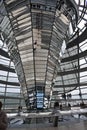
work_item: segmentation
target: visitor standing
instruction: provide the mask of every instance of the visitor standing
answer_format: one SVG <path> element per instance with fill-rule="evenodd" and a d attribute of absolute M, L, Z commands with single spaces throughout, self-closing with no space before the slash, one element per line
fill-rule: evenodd
<path fill-rule="evenodd" d="M 2 102 L 0 100 L 0 130 L 6 130 L 8 125 L 8 121 L 6 113 L 2 110 Z"/>
<path fill-rule="evenodd" d="M 57 111 L 59 108 L 59 102 L 55 102 L 54 105 L 53 115 L 54 114 L 58 114 L 58 111 Z M 53 122 L 53 126 L 56 127 L 58 126 L 58 115 L 55 115 Z"/>

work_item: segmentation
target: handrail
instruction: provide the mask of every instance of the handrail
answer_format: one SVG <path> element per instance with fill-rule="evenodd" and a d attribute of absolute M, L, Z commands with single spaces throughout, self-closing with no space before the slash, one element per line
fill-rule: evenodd
<path fill-rule="evenodd" d="M 77 45 L 82 42 L 86 39 L 87 39 L 87 28 L 86 28 L 83 33 L 79 36 L 79 39 L 78 37 L 72 41 L 68 43 L 66 49 L 68 49 L 76 45 Z M 78 42 L 79 42 L 79 43 L 78 44 Z"/>

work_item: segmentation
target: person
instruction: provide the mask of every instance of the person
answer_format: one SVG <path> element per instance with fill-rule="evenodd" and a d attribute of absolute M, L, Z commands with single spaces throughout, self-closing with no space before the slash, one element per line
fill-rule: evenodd
<path fill-rule="evenodd" d="M 8 125 L 8 121 L 6 113 L 2 110 L 2 102 L 0 100 L 0 130 L 6 130 Z"/>
<path fill-rule="evenodd" d="M 54 105 L 53 115 L 54 114 L 56 114 L 58 109 L 59 109 L 59 102 L 55 102 Z M 58 116 L 55 116 L 53 122 L 53 126 L 56 127 L 58 126 Z"/>
<path fill-rule="evenodd" d="M 60 104 L 59 108 L 60 106 L 60 110 L 64 109 L 62 108 L 62 104 Z"/>
<path fill-rule="evenodd" d="M 68 103 L 68 108 L 71 108 L 71 105 L 72 104 Z"/>
<path fill-rule="evenodd" d="M 22 106 L 19 106 L 18 109 L 18 115 L 20 115 L 22 111 Z"/>

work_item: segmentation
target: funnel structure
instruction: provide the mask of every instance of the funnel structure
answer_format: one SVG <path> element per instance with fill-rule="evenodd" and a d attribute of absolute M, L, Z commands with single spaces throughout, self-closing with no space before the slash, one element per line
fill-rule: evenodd
<path fill-rule="evenodd" d="M 57 69 L 61 61 L 61 57 L 60 55 L 63 42 L 67 43 L 67 42 L 70 37 L 70 25 L 72 28 L 72 30 L 74 30 L 77 24 L 78 20 L 78 9 L 74 0 L 1 0 L 0 4 L 2 4 L 2 9 L 0 9 L 2 12 L 2 21 L 0 27 L 2 40 L 7 43 L 8 51 L 10 57 L 14 63 L 15 67 L 21 87 L 26 104 L 27 108 L 31 107 L 36 108 L 43 108 L 44 106 L 44 98 L 46 97 L 50 97 L 51 92 L 53 83 L 57 75 Z"/>

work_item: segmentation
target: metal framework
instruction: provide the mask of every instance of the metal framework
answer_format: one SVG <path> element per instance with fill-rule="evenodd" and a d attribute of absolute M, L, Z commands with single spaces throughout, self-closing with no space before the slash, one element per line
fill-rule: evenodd
<path fill-rule="evenodd" d="M 82 81 L 83 77 L 83 72 L 85 72 L 85 78 L 86 76 L 86 70 L 87 66 L 86 55 L 87 57 L 86 49 L 83 49 L 84 46 L 86 46 L 86 31 L 87 33 L 86 24 L 86 0 L 82 4 L 80 0 L 77 4 L 76 2 L 71 0 L 67 1 L 58 1 L 44 0 L 46 1 L 41 0 L 37 2 L 36 0 L 9 0 L 5 0 L 0 2 L 0 18 L 1 38 L 3 42 L 7 44 L 9 56 L 7 54 L 3 49 L 3 45 L 0 50 L 0 55 L 6 57 L 8 60 L 10 55 L 11 60 L 14 62 L 15 67 L 21 87 L 23 94 L 27 107 L 28 107 L 31 93 L 33 93 L 33 100 L 37 94 L 35 92 L 39 91 L 45 94 L 44 96 L 49 97 L 51 94 L 51 99 L 55 99 L 59 97 L 56 96 L 61 96 L 61 94 L 69 92 L 75 89 L 79 90 L 80 94 L 82 93 L 80 88 L 87 86 L 86 80 Z M 10 66 L 10 62 L 8 65 L 0 63 L 0 70 L 14 73 L 14 69 Z M 0 80 L 0 84 L 6 84 L 5 89 L 8 85 L 19 86 L 19 83 L 11 82 L 7 80 Z M 84 26 L 81 28 L 79 27 L 82 21 L 84 21 Z M 66 42 L 66 48 L 65 53 L 63 49 L 62 49 Z M 84 59 L 84 63 L 80 62 Z M 6 88 L 5 90 L 5 98 L 6 96 Z M 62 54 L 62 59 L 61 57 Z"/>

